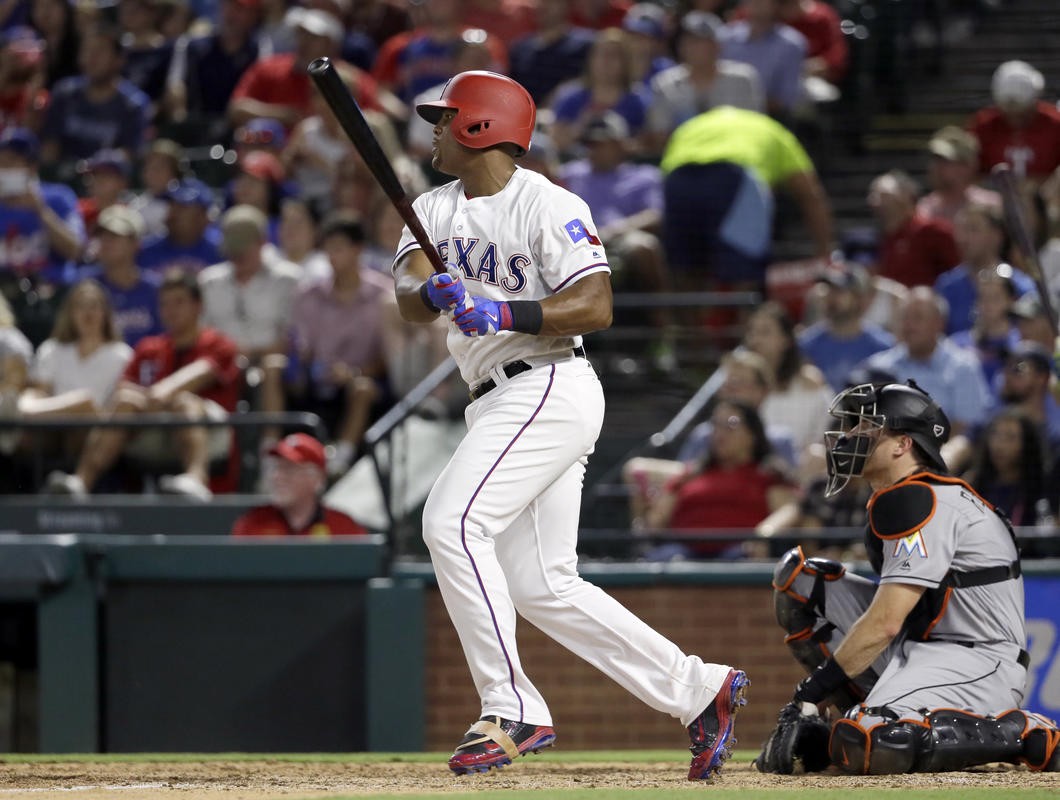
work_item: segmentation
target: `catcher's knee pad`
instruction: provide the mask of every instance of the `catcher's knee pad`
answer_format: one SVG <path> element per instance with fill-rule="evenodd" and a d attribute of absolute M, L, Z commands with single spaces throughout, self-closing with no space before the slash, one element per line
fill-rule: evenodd
<path fill-rule="evenodd" d="M 1029 767 L 1033 771 L 1060 772 L 1060 729 L 1054 721 L 1036 713 L 1015 709 L 998 716 L 998 721 L 1016 727 L 1022 746 L 1017 760 Z"/>
<path fill-rule="evenodd" d="M 945 772 L 993 762 L 1012 762 L 1025 760 L 1022 736 L 1027 715 L 1016 710 L 996 718 L 953 709 L 941 709 L 929 712 L 922 722 L 913 720 L 896 720 L 863 728 L 858 719 L 865 714 L 896 716 L 887 709 L 867 709 L 851 717 L 839 720 L 834 727 L 830 741 L 830 759 L 844 771 L 856 774 L 891 774 L 911 772 Z"/>

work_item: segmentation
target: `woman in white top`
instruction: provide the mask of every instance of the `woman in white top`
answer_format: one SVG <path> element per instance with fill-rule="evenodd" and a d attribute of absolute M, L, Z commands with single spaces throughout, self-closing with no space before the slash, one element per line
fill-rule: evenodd
<path fill-rule="evenodd" d="M 786 427 L 794 434 L 797 451 L 803 456 L 811 446 L 821 444 L 828 417 L 828 411 L 832 393 L 820 370 L 806 361 L 798 348 L 793 322 L 781 306 L 773 302 L 767 302 L 757 308 L 747 320 L 743 342 L 744 347 L 764 357 L 774 372 L 776 382 L 774 390 L 769 393 L 759 409 L 766 424 Z"/>
<path fill-rule="evenodd" d="M 40 418 L 89 415 L 97 418 L 107 406 L 111 395 L 121 378 L 133 352 L 123 341 L 116 328 L 108 295 L 101 285 L 93 280 L 84 280 L 77 284 L 66 297 L 60 309 L 51 337 L 39 346 L 31 369 L 30 384 L 20 399 L 19 410 L 24 418 Z M 78 428 L 69 436 L 62 437 L 67 450 L 76 446 L 87 430 Z"/>

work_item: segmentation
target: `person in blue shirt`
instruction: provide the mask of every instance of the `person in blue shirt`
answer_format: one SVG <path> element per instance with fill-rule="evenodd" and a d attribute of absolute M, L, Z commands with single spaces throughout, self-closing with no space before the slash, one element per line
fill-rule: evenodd
<path fill-rule="evenodd" d="M 101 284 L 109 296 L 116 325 L 126 343 L 133 347 L 146 336 L 162 333 L 158 304 L 159 278 L 156 274 L 144 274 L 137 265 L 136 257 L 145 228 L 144 219 L 138 211 L 123 205 L 112 205 L 102 211 L 97 222 L 99 237 L 98 263 L 82 269 L 82 278 L 94 278 Z"/>
<path fill-rule="evenodd" d="M 1011 268 L 1006 264 L 999 264 L 995 270 L 984 270 L 978 274 L 978 287 L 973 316 L 974 324 L 969 328 L 952 334 L 949 338 L 956 345 L 968 349 L 977 356 L 989 387 L 995 392 L 1000 379 L 1000 372 L 1009 353 L 1016 347 L 1020 340 L 1019 330 L 1012 318 L 1012 309 L 1017 296 Z"/>
<path fill-rule="evenodd" d="M 169 203 L 166 221 L 167 231 L 165 235 L 156 235 L 144 241 L 139 260 L 140 266 L 146 271 L 160 273 L 171 267 L 179 267 L 197 273 L 207 266 L 224 260 L 219 249 L 221 237 L 220 232 L 211 222 L 209 213 L 215 199 L 213 190 L 199 179 L 185 178 L 168 190 L 166 197 Z"/>
<path fill-rule="evenodd" d="M 975 322 L 974 311 L 977 295 L 978 275 L 995 270 L 1006 272 L 1011 279 L 1016 298 L 1021 297 L 1035 288 L 1033 281 L 1028 275 L 1002 262 L 1001 255 L 1005 240 L 1004 220 L 1000 209 L 990 205 L 973 203 L 960 210 L 955 218 L 954 237 L 961 256 L 961 263 L 937 277 L 934 288 L 948 302 L 949 314 L 946 333 L 951 334 L 971 328 Z"/>
<path fill-rule="evenodd" d="M 889 332 L 865 319 L 865 313 L 871 301 L 873 292 L 871 278 L 865 268 L 855 264 L 847 264 L 841 269 L 827 269 L 816 279 L 826 287 L 823 299 L 823 319 L 806 328 L 798 337 L 799 348 L 805 357 L 820 369 L 831 386 L 837 392 L 845 388 L 849 373 L 865 359 L 894 345 L 896 340 Z"/>
<path fill-rule="evenodd" d="M 64 284 L 72 281 L 74 265 L 84 244 L 85 230 L 74 192 L 65 185 L 40 182 L 38 178 L 38 161 L 39 147 L 37 137 L 27 128 L 9 127 L 0 134 L 0 270 L 33 280 Z"/>
<path fill-rule="evenodd" d="M 129 81 L 121 77 L 124 61 L 119 30 L 101 23 L 88 31 L 82 41 L 79 53 L 80 75 L 60 81 L 52 91 L 50 104 L 42 130 L 42 159 L 48 163 L 67 162 L 88 158 L 101 149 L 122 148 L 134 159 L 143 147 L 150 114 L 150 99 Z"/>

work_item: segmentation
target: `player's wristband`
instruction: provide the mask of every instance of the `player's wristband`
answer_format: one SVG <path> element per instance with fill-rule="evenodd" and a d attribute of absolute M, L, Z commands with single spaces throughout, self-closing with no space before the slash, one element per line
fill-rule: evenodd
<path fill-rule="evenodd" d="M 823 701 L 835 690 L 850 679 L 843 669 L 834 658 L 829 658 L 798 685 L 793 699 L 797 702 L 806 702 L 817 704 Z"/>
<path fill-rule="evenodd" d="M 531 300 L 508 301 L 511 317 L 511 330 L 518 332 L 535 335 L 539 333 L 543 324 L 543 311 L 539 301 Z"/>
<path fill-rule="evenodd" d="M 419 294 L 422 301 L 427 308 L 429 310 L 434 313 L 441 313 L 441 309 L 432 302 L 428 290 L 428 283 L 424 281 L 419 290 Z"/>

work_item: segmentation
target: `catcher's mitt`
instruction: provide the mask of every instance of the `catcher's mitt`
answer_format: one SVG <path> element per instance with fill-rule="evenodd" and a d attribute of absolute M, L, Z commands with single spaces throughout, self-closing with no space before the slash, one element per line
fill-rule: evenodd
<path fill-rule="evenodd" d="M 783 707 L 779 713 L 777 725 L 767 740 L 761 753 L 754 762 L 758 770 L 766 773 L 793 774 L 796 766 L 800 762 L 805 772 L 820 772 L 830 765 L 829 748 L 830 724 L 821 718 L 814 704 L 792 702 Z"/>

